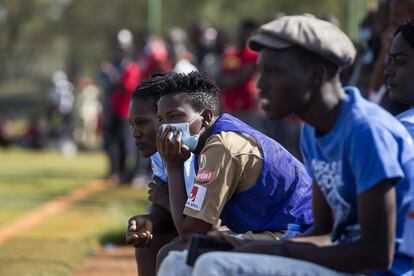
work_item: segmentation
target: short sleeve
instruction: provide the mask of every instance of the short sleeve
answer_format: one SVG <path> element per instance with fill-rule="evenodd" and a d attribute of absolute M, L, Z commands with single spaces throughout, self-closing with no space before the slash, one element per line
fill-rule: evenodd
<path fill-rule="evenodd" d="M 315 178 L 314 177 L 311 165 L 310 148 L 313 138 L 310 132 L 311 131 L 308 126 L 304 125 L 302 128 L 300 143 L 300 145 L 303 161 L 307 171 L 309 175 L 313 180 Z"/>
<path fill-rule="evenodd" d="M 412 200 L 410 208 L 408 212 L 407 211 L 407 216 L 405 222 L 404 231 L 402 239 L 402 242 L 400 246 L 400 251 L 404 253 L 409 255 L 414 258 L 414 200 Z"/>
<path fill-rule="evenodd" d="M 216 224 L 225 205 L 231 197 L 236 189 L 241 177 L 242 170 L 237 162 L 216 134 L 208 142 L 202 151 L 199 157 L 199 169 L 195 178 L 193 189 L 188 199 L 183 213 L 188 216 L 200 219 L 211 224 Z"/>
<path fill-rule="evenodd" d="M 150 157 L 151 160 L 152 176 L 156 176 L 166 183 L 168 182 L 168 176 L 167 174 L 162 160 L 161 157 L 158 152 L 157 152 Z"/>
<path fill-rule="evenodd" d="M 382 126 L 373 124 L 369 125 L 364 125 L 355 126 L 351 131 L 350 138 L 345 140 L 350 143 L 344 148 L 349 154 L 348 161 L 354 174 L 357 191 L 358 194 L 363 192 L 371 188 L 380 182 L 389 179 L 398 180 L 405 177 L 399 161 L 400 149 L 397 141 L 391 133 L 387 129 Z"/>
<path fill-rule="evenodd" d="M 184 175 L 186 190 L 188 195 L 190 194 L 192 189 L 194 185 L 195 171 L 194 162 L 194 158 L 196 158 L 194 154 L 191 154 L 190 158 L 185 161 L 184 164 Z"/>
<path fill-rule="evenodd" d="M 409 133 L 412 138 L 414 138 L 414 123 L 409 121 L 402 120 L 400 121 Z"/>

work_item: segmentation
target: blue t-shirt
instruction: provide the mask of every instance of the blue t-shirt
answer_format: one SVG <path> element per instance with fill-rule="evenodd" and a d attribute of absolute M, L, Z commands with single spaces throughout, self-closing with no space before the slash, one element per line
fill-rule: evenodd
<path fill-rule="evenodd" d="M 413 199 L 406 218 L 402 243 L 400 247 L 401 252 L 403 252 L 413 257 L 414 257 L 414 199 Z M 396 117 L 406 128 L 412 137 L 414 138 L 414 107 L 400 114 Z M 411 193 L 414 195 L 414 187 Z"/>
<path fill-rule="evenodd" d="M 403 125 L 408 131 L 413 138 L 414 138 L 414 108 L 412 108 L 396 116 L 396 117 Z"/>
<path fill-rule="evenodd" d="M 188 195 L 190 194 L 194 184 L 195 172 L 195 167 L 194 162 L 195 158 L 193 153 L 192 152 L 190 158 L 185 161 L 184 164 L 184 177 L 186 189 Z M 151 156 L 152 175 L 155 176 L 159 177 L 163 182 L 167 184 L 168 182 L 168 176 L 166 168 L 160 155 L 157 151 L 156 153 Z"/>
<path fill-rule="evenodd" d="M 373 187 L 382 181 L 388 179 L 395 179 L 396 183 L 397 205 L 397 219 L 396 242 L 399 243 L 402 235 L 404 220 L 411 198 L 410 187 L 414 181 L 414 149 L 412 139 L 402 125 L 391 115 L 376 105 L 362 98 L 358 90 L 353 87 L 346 87 L 345 91 L 347 95 L 342 104 L 340 114 L 332 130 L 322 136 L 318 136 L 315 129 L 306 123 L 303 129 L 301 143 L 305 164 L 311 176 L 318 184 L 334 214 L 334 225 L 332 233 L 332 240 L 339 243 L 349 242 L 360 238 L 360 227 L 357 215 L 357 196 Z M 391 272 L 399 274 L 410 270 L 410 262 L 407 256 L 397 253 L 396 252 Z"/>

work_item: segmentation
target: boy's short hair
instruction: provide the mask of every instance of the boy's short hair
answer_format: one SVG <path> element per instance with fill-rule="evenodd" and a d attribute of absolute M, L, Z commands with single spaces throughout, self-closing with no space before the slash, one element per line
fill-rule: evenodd
<path fill-rule="evenodd" d="M 397 34 L 401 33 L 401 35 L 408 44 L 413 48 L 414 48 L 414 19 L 412 19 L 410 20 L 399 26 L 399 27 L 395 33 L 394 38 Z"/>
<path fill-rule="evenodd" d="M 137 101 L 151 101 L 153 104 L 155 109 L 157 109 L 157 103 L 161 95 L 162 88 L 160 85 L 162 82 L 162 78 L 163 74 L 157 74 L 153 75 L 148 79 L 142 81 L 136 88 L 131 96 L 131 102 L 136 100 Z"/>
<path fill-rule="evenodd" d="M 158 90 L 161 96 L 172 94 L 183 93 L 184 95 L 182 99 L 186 103 L 190 104 L 195 111 L 200 112 L 207 108 L 211 110 L 214 116 L 218 116 L 220 113 L 220 104 L 219 97 L 220 91 L 213 80 L 208 77 L 207 74 L 194 71 L 188 74 L 181 74 L 172 72 L 160 75 L 157 77 L 158 85 L 153 88 Z"/>

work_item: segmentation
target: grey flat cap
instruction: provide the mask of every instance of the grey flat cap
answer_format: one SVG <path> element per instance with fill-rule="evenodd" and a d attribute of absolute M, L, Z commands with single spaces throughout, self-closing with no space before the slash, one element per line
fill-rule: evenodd
<path fill-rule="evenodd" d="M 354 45 L 348 37 L 335 25 L 326 21 L 318 19 L 310 15 L 302 15 L 298 16 L 284 16 L 261 26 L 257 34 L 251 37 L 248 42 L 250 48 L 255 51 L 259 51 L 264 47 L 277 50 L 284 49 L 294 46 L 298 46 L 315 53 L 334 63 L 340 67 L 352 64 L 355 58 L 356 52 Z"/>

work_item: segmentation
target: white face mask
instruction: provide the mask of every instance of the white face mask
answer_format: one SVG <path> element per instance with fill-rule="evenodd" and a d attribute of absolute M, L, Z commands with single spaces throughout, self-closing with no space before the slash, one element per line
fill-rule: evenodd
<path fill-rule="evenodd" d="M 199 138 L 199 134 L 198 134 L 191 136 L 190 133 L 189 126 L 199 117 L 201 113 L 200 113 L 189 123 L 185 123 L 165 124 L 161 125 L 161 126 L 163 133 L 165 129 L 168 125 L 175 128 L 174 133 L 174 137 L 176 136 L 178 131 L 182 131 L 182 143 L 188 147 L 190 151 L 191 151 L 195 150 L 198 144 Z"/>

